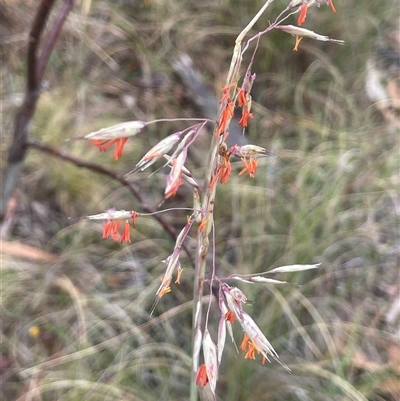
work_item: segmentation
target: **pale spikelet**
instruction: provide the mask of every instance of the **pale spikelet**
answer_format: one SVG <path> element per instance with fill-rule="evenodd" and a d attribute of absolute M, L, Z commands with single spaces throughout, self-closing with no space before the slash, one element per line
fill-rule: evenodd
<path fill-rule="evenodd" d="M 203 352 L 206 369 L 207 375 L 212 392 L 215 394 L 216 385 L 217 381 L 218 373 L 218 365 L 217 350 L 216 346 L 212 340 L 211 336 L 207 329 L 204 331 L 203 342 Z"/>
<path fill-rule="evenodd" d="M 320 264 L 304 265 L 298 265 L 300 264 L 292 265 L 282 266 L 268 271 L 267 273 L 278 273 L 297 272 L 306 270 L 319 268 L 322 265 L 319 263 Z"/>
<path fill-rule="evenodd" d="M 239 289 L 235 287 L 232 287 L 230 291 L 230 295 L 232 296 L 234 300 L 240 304 L 242 303 L 246 303 L 247 299 L 247 298 L 243 292 Z"/>
<path fill-rule="evenodd" d="M 288 8 L 289 9 L 297 7 L 298 7 L 305 3 L 304 0 L 293 0 L 289 3 Z M 308 7 L 315 5 L 319 6 L 322 0 L 310 0 L 306 1 Z M 324 1 L 327 5 L 332 7 L 329 0 L 326 0 Z"/>
<path fill-rule="evenodd" d="M 161 158 L 170 151 L 179 140 L 182 132 L 177 132 L 165 138 L 159 142 L 144 155 L 142 159 L 138 162 L 133 170 L 126 174 L 126 176 L 133 174 L 138 171 L 143 171 L 154 163 Z"/>
<path fill-rule="evenodd" d="M 221 289 L 220 287 L 219 302 L 219 306 L 223 317 L 226 324 L 226 327 L 233 343 L 234 344 L 237 351 L 238 351 L 238 349 L 235 342 L 233 334 L 232 323 L 226 319 L 227 315 L 227 314 L 229 310 L 224 301 Z"/>
<path fill-rule="evenodd" d="M 182 178 L 195 189 L 200 189 L 200 185 L 199 184 L 194 177 L 190 171 L 184 166 L 183 165 L 182 172 Z"/>
<path fill-rule="evenodd" d="M 165 198 L 175 195 L 178 188 L 182 183 L 182 169 L 186 160 L 187 152 L 187 148 L 184 148 L 181 152 L 176 159 L 172 159 L 172 166 L 171 171 L 167 178 L 167 185 L 165 191 Z"/>
<path fill-rule="evenodd" d="M 198 133 L 198 129 L 191 129 L 183 138 L 172 155 L 173 160 L 175 158 L 180 154 L 182 150 L 186 148 L 187 149 L 194 140 L 196 137 Z"/>
<path fill-rule="evenodd" d="M 235 148 L 231 150 L 233 151 L 231 153 L 233 156 L 242 157 L 267 156 L 277 156 L 273 153 L 268 151 L 264 148 L 256 145 L 249 144 L 247 145 L 241 146 L 235 145 Z"/>
<path fill-rule="evenodd" d="M 269 362 L 268 355 L 272 356 L 277 361 L 286 369 L 289 371 L 291 370 L 280 360 L 278 355 L 272 346 L 254 321 L 248 314 L 248 313 L 243 310 L 242 303 L 247 300 L 246 296 L 237 287 L 230 287 L 226 284 L 221 287 L 230 311 L 234 314 L 236 319 L 240 324 L 254 346 L 256 351 L 261 353 Z"/>
<path fill-rule="evenodd" d="M 177 237 L 173 252 L 168 258 L 163 261 L 167 266 L 165 273 L 162 279 L 162 282 L 156 294 L 157 295 L 161 294 L 163 289 L 169 286 L 173 274 L 176 269 L 180 269 L 180 265 L 179 258 L 183 243 L 194 221 L 192 218 L 189 218 L 187 223 L 184 227 L 180 232 Z"/>
<path fill-rule="evenodd" d="M 220 318 L 218 329 L 218 339 L 217 343 L 218 357 L 218 364 L 220 364 L 222 359 L 222 356 L 226 340 L 226 319 L 224 315 Z"/>
<path fill-rule="evenodd" d="M 191 228 L 195 220 L 194 220 L 193 216 L 189 216 L 187 222 L 187 223 L 178 235 L 176 241 L 173 252 L 168 258 L 163 261 L 167 266 L 164 276 L 162 278 L 162 282 L 156 293 L 157 298 L 152 308 L 152 313 L 157 304 L 158 300 L 166 293 L 170 292 L 170 285 L 174 271 L 177 269 L 178 271 L 178 276 L 177 283 L 179 281 L 181 270 L 179 258 L 183 243 Z"/>
<path fill-rule="evenodd" d="M 196 222 L 199 223 L 200 223 L 202 219 L 201 210 L 201 202 L 198 190 L 195 187 L 193 190 L 193 209 L 196 215 Z"/>
<path fill-rule="evenodd" d="M 244 91 L 248 93 L 250 93 L 251 90 L 253 85 L 256 78 L 256 74 L 254 72 L 252 75 L 250 70 L 248 70 L 245 75 L 243 81 L 241 88 Z"/>
<path fill-rule="evenodd" d="M 196 179 L 194 177 L 192 173 L 184 166 L 182 166 L 182 172 L 181 170 L 182 176 L 182 178 L 188 183 L 196 189 L 199 190 L 200 188 L 200 186 Z M 164 155 L 164 158 L 167 159 L 168 163 L 166 163 L 172 167 L 173 163 L 171 162 L 173 161 L 172 157 L 168 155 Z"/>
<path fill-rule="evenodd" d="M 128 122 L 124 122 L 110 127 L 100 129 L 100 130 L 92 132 L 80 138 L 75 139 L 87 139 L 92 140 L 99 139 L 97 140 L 113 139 L 131 137 L 137 135 L 146 125 L 146 123 L 142 121 L 132 121 Z"/>
<path fill-rule="evenodd" d="M 176 268 L 180 268 L 180 264 L 179 259 L 180 252 L 175 252 L 171 255 L 165 260 L 163 262 L 167 264 L 166 272 L 162 278 L 162 282 L 156 293 L 157 296 L 161 297 L 160 294 L 162 294 L 162 290 L 166 288 L 170 285 L 172 278 L 172 276 Z"/>
<path fill-rule="evenodd" d="M 291 371 L 280 359 L 278 355 L 270 343 L 254 321 L 246 312 L 242 311 L 241 318 L 238 320 L 241 325 L 243 329 L 246 333 L 256 349 L 259 353 L 260 352 L 269 362 L 268 355 L 272 356 L 275 360 L 281 364 L 286 370 Z"/>
<path fill-rule="evenodd" d="M 323 41 L 328 41 L 339 44 L 343 45 L 345 42 L 342 40 L 332 39 L 327 36 L 322 35 L 318 34 L 313 31 L 303 28 L 297 27 L 299 26 L 287 25 L 281 25 L 274 28 L 281 30 L 290 34 L 294 36 L 303 37 L 308 37 L 316 40 Z"/>
<path fill-rule="evenodd" d="M 235 315 L 236 319 L 240 320 L 243 311 L 242 304 L 236 301 L 234 297 L 232 296 L 231 291 L 232 290 L 238 290 L 238 289 L 234 287 L 232 288 L 225 284 L 222 288 L 223 293 L 227 302 L 228 308 L 231 312 Z"/>
<path fill-rule="evenodd" d="M 107 211 L 106 212 L 94 215 L 91 215 L 83 217 L 83 219 L 98 220 L 117 220 L 130 219 L 132 216 L 133 211 L 117 210 L 113 208 L 112 208 Z"/>
<path fill-rule="evenodd" d="M 276 284 L 287 284 L 287 282 L 263 277 L 262 276 L 258 276 L 246 277 L 244 278 L 240 276 L 232 276 L 232 280 L 233 279 L 247 283 L 253 284 L 256 283 Z"/>
<path fill-rule="evenodd" d="M 305 2 L 306 1 L 302 0 L 293 0 L 289 3 L 288 7 L 289 9 L 292 8 L 298 7 L 304 4 Z M 317 2 L 317 0 L 309 0 L 307 1 L 306 2 L 307 3 L 308 7 L 309 7 Z"/>

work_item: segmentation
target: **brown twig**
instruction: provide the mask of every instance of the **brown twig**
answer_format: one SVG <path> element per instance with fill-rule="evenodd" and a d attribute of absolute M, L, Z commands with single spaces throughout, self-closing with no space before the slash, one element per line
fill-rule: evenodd
<path fill-rule="evenodd" d="M 75 165 L 89 170 L 109 177 L 119 182 L 122 186 L 126 187 L 129 191 L 139 202 L 143 210 L 148 213 L 153 213 L 157 210 L 146 204 L 139 188 L 133 183 L 128 181 L 124 176 L 96 164 L 87 162 L 81 159 L 76 158 L 64 152 L 36 140 L 27 140 L 25 145 L 52 155 L 58 158 L 69 162 Z M 178 234 L 174 227 L 170 224 L 159 214 L 154 214 L 153 217 L 174 240 L 176 240 Z M 191 263 L 194 265 L 195 261 L 191 251 L 186 244 L 182 245 Z"/>
<path fill-rule="evenodd" d="M 45 28 L 50 13 L 56 0 L 42 0 L 40 4 L 30 32 L 29 38 L 27 58 L 27 83 L 25 95 L 23 102 L 16 115 L 13 136 L 13 140 L 8 152 L 8 165 L 7 170 L 2 180 L 2 196 L 0 202 L 0 221 L 3 220 L 8 201 L 17 184 L 19 174 L 27 151 L 26 142 L 28 138 L 30 124 L 35 112 L 41 89 L 42 81 L 49 57 L 54 47 L 64 23 L 69 13 L 73 6 L 74 0 L 65 0 L 40 55 L 38 60 L 38 51 L 41 37 Z"/>

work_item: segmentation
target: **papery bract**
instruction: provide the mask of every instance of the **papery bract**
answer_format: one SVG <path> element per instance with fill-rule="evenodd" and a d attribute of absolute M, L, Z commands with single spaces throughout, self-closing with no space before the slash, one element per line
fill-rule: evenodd
<path fill-rule="evenodd" d="M 215 395 L 215 392 L 218 374 L 218 366 L 217 349 L 212 339 L 210 334 L 207 329 L 204 331 L 203 342 L 203 352 L 205 363 L 206 370 L 211 389 Z"/>
<path fill-rule="evenodd" d="M 172 166 L 171 171 L 167 178 L 167 185 L 165 191 L 165 197 L 166 199 L 176 194 L 177 190 L 182 183 L 182 169 L 183 169 L 187 154 L 187 148 L 184 148 L 181 152 L 176 159 L 172 159 Z"/>
<path fill-rule="evenodd" d="M 179 140 L 182 132 L 178 132 L 168 136 L 162 140 L 156 145 L 147 152 L 140 161 L 136 164 L 135 168 L 125 175 L 127 176 L 133 174 L 138 171 L 143 171 L 165 155 L 165 154 L 169 152 Z"/>

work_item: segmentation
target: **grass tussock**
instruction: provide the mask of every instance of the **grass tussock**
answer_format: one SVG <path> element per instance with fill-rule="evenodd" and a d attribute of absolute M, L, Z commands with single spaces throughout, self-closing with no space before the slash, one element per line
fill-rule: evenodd
<path fill-rule="evenodd" d="M 292 52 L 294 38 L 276 31 L 261 40 L 253 70 L 258 74 L 253 90 L 253 119 L 246 134 L 250 140 L 279 154 L 260 163 L 255 179 L 235 176 L 242 167 L 234 164 L 230 183 L 219 187 L 215 209 L 216 229 L 216 264 L 219 276 L 261 272 L 277 266 L 298 263 L 322 263 L 320 270 L 276 276 L 293 284 L 283 286 L 238 285 L 252 302 L 246 307 L 293 373 L 289 375 L 274 364 L 263 366 L 242 358 L 228 339 L 217 390 L 221 400 L 351 400 L 394 401 L 400 397 L 400 353 L 398 323 L 399 261 L 399 130 L 388 125 L 368 102 L 364 90 L 365 66 L 383 21 L 397 10 L 394 2 L 337 2 L 337 15 L 314 8 L 307 17 L 312 30 L 346 41 L 345 47 L 303 40 L 299 53 Z M 190 350 L 193 271 L 189 261 L 183 259 L 183 282 L 161 301 L 153 317 L 148 316 L 164 269 L 161 263 L 172 251 L 174 244 L 152 217 L 140 218 L 129 246 L 103 241 L 100 223 L 67 219 L 101 212 L 111 207 L 130 210 L 140 207 L 127 191 L 113 181 L 31 149 L 25 163 L 14 217 L 6 240 L 22 242 L 20 255 L 11 254 L 3 247 L 1 274 L 1 398 L 24 400 L 187 400 L 191 365 Z M 127 120 L 203 116 L 170 64 L 180 53 L 188 53 L 217 97 L 223 85 L 236 36 L 260 6 L 262 2 L 169 2 L 146 1 L 80 2 L 75 8 L 52 55 L 46 76 L 49 86 L 40 98 L 31 135 L 76 157 L 126 173 L 153 144 L 181 127 L 173 123 L 152 126 L 147 133 L 129 141 L 122 159 L 116 164 L 110 152 L 102 153 L 86 142 L 64 140 Z M 6 106 L 2 126 L 2 144 L 10 142 L 13 115 L 24 87 L 24 52 L 28 30 L 35 6 L 34 2 L 5 1 L 2 82 L 1 102 Z M 151 176 L 140 174 L 134 177 L 149 204 L 156 205 L 163 199 L 159 186 L 166 178 L 162 170 Z M 24 257 L 23 244 L 43 250 L 54 259 Z M 170 215 L 170 223 L 179 229 L 185 224 L 185 212 Z M 204 166 L 196 159 L 191 161 L 195 175 L 201 176 Z M 171 205 L 191 204 L 184 192 Z M 277 14 L 287 2 L 276 1 L 270 11 Z M 253 28 L 255 33 L 268 23 L 266 17 Z M 5 167 L 6 145 L 1 150 L 1 167 Z M 202 154 L 208 146 L 200 142 L 196 151 Z M 241 330 L 235 329 L 235 337 L 240 344 Z M 219 318 L 216 304 L 210 313 Z"/>

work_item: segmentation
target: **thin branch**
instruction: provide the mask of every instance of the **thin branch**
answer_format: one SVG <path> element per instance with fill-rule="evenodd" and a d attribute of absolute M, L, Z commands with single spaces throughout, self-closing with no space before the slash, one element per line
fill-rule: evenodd
<path fill-rule="evenodd" d="M 156 213 L 157 210 L 146 204 L 143 198 L 141 190 L 133 183 L 128 181 L 125 177 L 108 169 L 96 164 L 87 162 L 81 159 L 76 158 L 64 152 L 36 140 L 28 140 L 25 145 L 52 155 L 58 158 L 69 162 L 78 167 L 81 167 L 99 174 L 107 176 L 119 182 L 122 186 L 126 187 L 129 191 L 139 202 L 142 208 L 146 212 L 151 213 L 154 218 L 158 222 L 174 241 L 176 241 L 178 233 L 173 226 L 164 219 L 162 215 Z M 195 261 L 191 251 L 185 243 L 182 246 L 186 253 L 191 263 L 194 265 Z"/>

